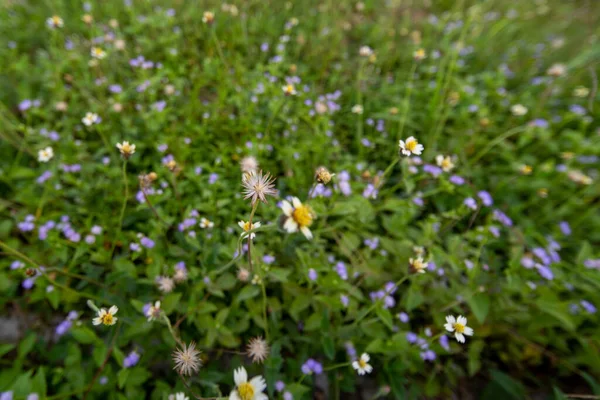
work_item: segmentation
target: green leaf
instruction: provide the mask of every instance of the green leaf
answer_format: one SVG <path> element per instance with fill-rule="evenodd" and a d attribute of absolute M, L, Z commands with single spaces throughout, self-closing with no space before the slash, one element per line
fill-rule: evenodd
<path fill-rule="evenodd" d="M 406 307 L 407 311 L 410 311 L 414 309 L 424 302 L 424 298 L 421 292 L 421 290 L 422 289 L 411 286 L 408 291 L 406 298 Z"/>
<path fill-rule="evenodd" d="M 513 399 L 525 399 L 525 391 L 521 383 L 516 381 L 508 375 L 498 370 L 493 369 L 495 370 L 491 370 L 492 382 L 496 383 L 500 387 L 504 390 L 509 397 Z"/>
<path fill-rule="evenodd" d="M 47 388 L 45 372 L 44 367 L 39 367 L 32 383 L 33 389 L 32 391 L 37 393 L 42 398 L 46 395 L 47 391 Z"/>
<path fill-rule="evenodd" d="M 233 275 L 229 273 L 225 273 L 218 278 L 215 283 L 215 287 L 216 287 L 222 290 L 229 290 L 233 288 L 236 284 L 237 280 Z"/>
<path fill-rule="evenodd" d="M 571 319 L 570 315 L 565 311 L 561 309 L 561 304 L 557 302 L 552 302 L 540 300 L 536 303 L 540 310 L 554 317 L 560 322 L 560 326 L 567 330 L 572 332 L 576 330 L 576 325 Z"/>
<path fill-rule="evenodd" d="M 479 293 L 469 299 L 468 302 L 475 316 L 479 323 L 483 324 L 488 314 L 490 307 L 490 298 L 487 294 Z"/>
<path fill-rule="evenodd" d="M 558 387 L 554 386 L 553 387 L 554 400 L 569 400 L 569 399 Z"/>
<path fill-rule="evenodd" d="M 290 313 L 295 320 L 299 320 L 299 313 L 309 307 L 312 299 L 311 296 L 305 295 L 300 295 L 295 298 L 290 307 Z"/>
<path fill-rule="evenodd" d="M 331 360 L 333 360 L 335 356 L 335 349 L 333 340 L 330 334 L 324 333 L 321 338 L 321 342 L 324 350 L 325 355 Z"/>
<path fill-rule="evenodd" d="M 378 316 L 381 321 L 391 330 L 394 330 L 393 319 L 391 312 L 387 309 L 382 308 L 384 307 L 376 307 L 375 309 Z"/>
<path fill-rule="evenodd" d="M 123 369 L 118 372 L 117 377 L 118 387 L 122 389 L 127 381 L 129 374 L 130 370 L 128 369 Z"/>
<path fill-rule="evenodd" d="M 11 351 L 16 346 L 13 344 L 0 344 L 0 357 L 1 357 Z"/>
<path fill-rule="evenodd" d="M 168 314 L 170 313 L 179 305 L 182 294 L 183 293 L 171 293 L 167 295 L 166 295 L 161 303 L 161 307 L 167 315 Z"/>
<path fill-rule="evenodd" d="M 481 360 L 480 362 L 481 353 L 484 347 L 484 341 L 480 340 L 475 340 L 470 343 L 468 351 L 468 368 L 469 376 L 473 376 L 480 370 L 481 366 Z"/>
<path fill-rule="evenodd" d="M 269 271 L 269 276 L 274 280 L 280 282 L 286 282 L 288 281 L 288 277 L 291 273 L 292 271 L 291 269 L 275 268 L 271 268 Z"/>
<path fill-rule="evenodd" d="M 19 343 L 18 350 L 18 357 L 19 359 L 23 359 L 33 348 L 37 340 L 37 335 L 34 333 L 30 333 Z"/>
<path fill-rule="evenodd" d="M 70 331 L 73 337 L 79 342 L 85 344 L 89 344 L 95 341 L 99 340 L 94 331 L 89 328 L 85 326 L 79 326 L 75 327 Z"/>
<path fill-rule="evenodd" d="M 237 296 L 236 297 L 235 302 L 239 303 L 240 302 L 253 298 L 260 294 L 260 290 L 261 291 L 259 287 L 255 285 L 248 285 L 241 289 Z"/>

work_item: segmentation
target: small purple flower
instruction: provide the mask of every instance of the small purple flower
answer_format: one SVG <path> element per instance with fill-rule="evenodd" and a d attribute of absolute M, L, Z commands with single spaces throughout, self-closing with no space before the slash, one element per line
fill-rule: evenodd
<path fill-rule="evenodd" d="M 155 246 L 155 242 L 149 238 L 144 236 L 140 240 L 140 244 L 144 247 L 150 249 L 154 247 Z"/>
<path fill-rule="evenodd" d="M 152 105 L 152 107 L 153 109 L 159 112 L 162 112 L 165 108 L 167 103 L 163 100 L 160 101 L 156 102 Z"/>
<path fill-rule="evenodd" d="M 512 220 L 505 214 L 501 211 L 497 209 L 494 209 L 493 214 L 493 218 L 498 221 L 502 224 L 507 227 L 511 227 L 513 224 Z"/>
<path fill-rule="evenodd" d="M 465 179 L 462 177 L 458 175 L 452 175 L 449 179 L 451 183 L 455 184 L 456 185 L 462 185 L 465 183 Z"/>
<path fill-rule="evenodd" d="M 136 252 L 140 252 L 141 250 L 141 248 L 139 244 L 137 243 L 130 243 L 130 247 L 129 245 L 130 250 Z"/>
<path fill-rule="evenodd" d="M 378 194 L 378 191 L 373 184 L 368 184 L 366 188 L 364 190 L 362 195 L 366 198 L 376 199 Z"/>
<path fill-rule="evenodd" d="M 285 383 L 282 381 L 277 381 L 275 384 L 275 388 L 278 392 L 282 392 L 283 391 L 285 387 Z"/>
<path fill-rule="evenodd" d="M 418 338 L 417 334 L 412 332 L 407 332 L 406 337 L 407 341 L 412 344 L 416 343 L 416 342 Z"/>
<path fill-rule="evenodd" d="M 209 177 L 209 184 L 213 184 L 217 181 L 219 177 L 218 174 L 214 173 L 211 173 Z"/>
<path fill-rule="evenodd" d="M 443 173 L 443 171 L 440 167 L 433 165 L 429 164 L 425 164 L 423 168 L 423 171 L 430 174 L 434 177 L 437 177 Z"/>
<path fill-rule="evenodd" d="M 475 200 L 473 198 L 469 197 L 463 201 L 463 203 L 464 205 L 473 210 L 476 210 L 477 208 L 477 204 Z"/>
<path fill-rule="evenodd" d="M 533 268 L 535 266 L 535 262 L 531 257 L 527 256 L 523 256 L 521 259 L 521 265 L 526 268 L 529 269 Z"/>
<path fill-rule="evenodd" d="M 340 296 L 340 300 L 342 304 L 344 307 L 348 307 L 349 301 L 349 299 L 347 295 L 341 294 Z"/>
<path fill-rule="evenodd" d="M 11 263 L 10 268 L 12 270 L 19 269 L 25 266 L 26 265 L 22 262 L 18 260 L 16 260 Z"/>
<path fill-rule="evenodd" d="M 589 313 L 592 314 L 596 313 L 597 310 L 595 306 L 591 303 L 585 300 L 581 300 L 580 303 L 583 308 Z"/>
<path fill-rule="evenodd" d="M 400 312 L 398 315 L 399 320 L 404 323 L 408 323 L 410 319 L 407 313 L 404 312 Z"/>
<path fill-rule="evenodd" d="M 493 236 L 497 238 L 500 237 L 500 231 L 498 227 L 496 226 L 490 226 L 488 229 Z"/>
<path fill-rule="evenodd" d="M 123 361 L 123 367 L 126 368 L 130 368 L 136 365 L 140 359 L 140 355 L 134 350 L 127 355 Z"/>
<path fill-rule="evenodd" d="M 96 237 L 95 236 L 90 234 L 91 235 L 86 235 L 85 239 L 84 239 L 87 244 L 91 244 L 95 243 L 96 239 Z"/>
<path fill-rule="evenodd" d="M 548 121 L 547 121 L 544 119 L 539 119 L 539 118 L 531 121 L 528 125 L 534 127 L 543 128 L 547 128 L 549 125 Z"/>
<path fill-rule="evenodd" d="M 91 229 L 91 233 L 94 235 L 100 235 L 102 232 L 102 227 L 97 225 L 94 225 Z"/>
<path fill-rule="evenodd" d="M 552 270 L 547 266 L 540 264 L 536 264 L 536 265 L 538 272 L 544 279 L 549 280 L 553 280 L 554 276 Z"/>
<path fill-rule="evenodd" d="M 563 221 L 559 223 L 559 227 L 563 235 L 568 236 L 570 236 L 572 232 L 569 224 L 567 221 Z"/>
<path fill-rule="evenodd" d="M 283 400 L 292 400 L 294 399 L 292 393 L 288 392 L 290 391 L 285 391 L 287 392 L 284 392 L 283 396 Z"/>
<path fill-rule="evenodd" d="M 540 247 L 535 247 L 532 251 L 535 256 L 545 265 L 547 265 L 551 264 L 551 259 L 545 249 Z"/>
<path fill-rule="evenodd" d="M 308 272 L 308 278 L 312 281 L 316 281 L 317 277 L 317 272 L 312 268 L 310 268 Z"/>
<path fill-rule="evenodd" d="M 471 270 L 474 266 L 474 263 L 473 262 L 469 260 L 465 260 L 464 262 L 467 269 Z"/>
<path fill-rule="evenodd" d="M 341 279 L 346 280 L 348 279 L 348 275 L 346 267 L 344 263 L 340 261 L 340 262 L 337 263 L 335 267 L 336 271 L 340 277 Z"/>
<path fill-rule="evenodd" d="M 268 265 L 272 264 L 275 260 L 275 257 L 273 255 L 267 254 L 263 256 L 263 262 Z"/>
<path fill-rule="evenodd" d="M 38 184 L 42 184 L 52 177 L 52 172 L 48 171 L 46 171 L 40 175 L 36 180 L 36 181 Z"/>
<path fill-rule="evenodd" d="M 68 332 L 72 325 L 71 321 L 67 319 L 63 321 L 56 327 L 55 332 L 58 337 L 62 336 Z"/>
<path fill-rule="evenodd" d="M 310 358 L 302 365 L 301 369 L 303 374 L 309 375 L 313 373 L 316 374 L 321 374 L 323 371 L 322 365 L 318 362 L 311 358 Z"/>
<path fill-rule="evenodd" d="M 493 200 L 489 192 L 485 191 L 479 191 L 477 195 L 482 201 L 482 202 L 484 205 L 489 207 L 489 206 L 493 205 Z"/>
<path fill-rule="evenodd" d="M 116 84 L 111 84 L 113 85 L 109 85 L 109 91 L 112 93 L 121 93 L 122 91 L 122 87 L 120 85 Z"/>
<path fill-rule="evenodd" d="M 421 207 L 424 205 L 424 201 L 422 197 L 418 196 L 417 196 L 412 199 L 413 203 L 418 206 Z"/>
<path fill-rule="evenodd" d="M 27 290 L 30 290 L 34 285 L 35 281 L 36 280 L 32 278 L 28 278 L 22 281 L 22 287 Z"/>
<path fill-rule="evenodd" d="M 373 250 L 377 249 L 379 245 L 379 238 L 377 237 L 375 237 L 371 239 L 366 239 L 364 240 L 364 244 L 368 247 Z"/>
<path fill-rule="evenodd" d="M 421 358 L 425 361 L 434 361 L 436 358 L 436 353 L 431 350 L 427 350 L 425 351 L 420 353 Z"/>
<path fill-rule="evenodd" d="M 443 348 L 447 351 L 450 351 L 450 347 L 448 338 L 446 335 L 442 335 L 439 340 L 439 342 L 442 348 Z"/>
<path fill-rule="evenodd" d="M 352 193 L 352 191 L 350 185 L 348 181 L 340 181 L 338 185 L 338 187 L 341 193 L 346 196 L 350 196 Z"/>

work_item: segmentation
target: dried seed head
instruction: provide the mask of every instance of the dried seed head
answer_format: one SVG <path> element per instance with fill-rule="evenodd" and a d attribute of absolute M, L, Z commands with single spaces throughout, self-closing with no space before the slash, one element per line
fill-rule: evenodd
<path fill-rule="evenodd" d="M 247 346 L 247 355 L 251 358 L 253 363 L 262 363 L 266 359 L 269 354 L 269 346 L 267 342 L 261 337 L 257 337 L 250 340 Z"/>
<path fill-rule="evenodd" d="M 174 369 L 181 375 L 190 375 L 194 372 L 198 371 L 202 364 L 199 358 L 200 352 L 195 349 L 196 343 L 192 341 L 189 345 L 183 344 L 183 349 L 178 349 L 173 352 L 173 359 L 175 363 Z"/>
<path fill-rule="evenodd" d="M 327 185 L 335 174 L 331 174 L 326 167 L 319 167 L 316 171 L 315 177 L 317 182 L 320 183 Z"/>

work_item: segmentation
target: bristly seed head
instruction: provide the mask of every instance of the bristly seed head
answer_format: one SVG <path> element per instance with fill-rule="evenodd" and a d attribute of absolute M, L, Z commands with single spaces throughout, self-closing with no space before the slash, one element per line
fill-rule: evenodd
<path fill-rule="evenodd" d="M 267 342 L 261 337 L 255 337 L 248 342 L 247 349 L 247 355 L 251 358 L 253 363 L 261 363 L 268 357 L 269 353 L 269 346 Z"/>
<path fill-rule="evenodd" d="M 329 183 L 335 174 L 330 173 L 328 169 L 324 167 L 320 167 L 316 170 L 315 177 L 315 178 L 317 182 L 325 185 Z"/>
<path fill-rule="evenodd" d="M 266 196 L 276 196 L 277 192 L 274 186 L 275 179 L 269 173 L 263 174 L 262 170 L 257 172 L 253 171 L 244 174 L 242 180 L 244 199 L 248 199 L 251 198 L 251 204 L 254 206 L 257 202 L 259 200 L 266 204 L 267 202 Z"/>
<path fill-rule="evenodd" d="M 189 344 L 190 345 L 184 344 L 182 349 L 176 349 L 173 353 L 173 359 L 175 363 L 174 369 L 181 375 L 190 375 L 194 372 L 198 371 L 202 364 L 199 357 L 200 351 L 195 349 L 196 345 L 194 341 Z"/>

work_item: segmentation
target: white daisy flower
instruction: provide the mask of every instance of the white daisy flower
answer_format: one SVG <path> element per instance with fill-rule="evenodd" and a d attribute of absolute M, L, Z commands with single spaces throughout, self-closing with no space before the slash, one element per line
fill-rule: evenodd
<path fill-rule="evenodd" d="M 126 158 L 128 158 L 133 154 L 134 154 L 136 149 L 136 145 L 135 144 L 131 144 L 127 141 L 123 141 L 122 143 L 117 143 L 116 146 L 119 150 L 122 155 Z"/>
<path fill-rule="evenodd" d="M 558 64 L 554 64 L 547 70 L 547 74 L 554 77 L 558 77 L 563 75 L 567 72 L 567 68 L 564 64 L 556 63 Z"/>
<path fill-rule="evenodd" d="M 409 156 L 412 154 L 417 155 L 421 155 L 424 149 L 423 145 L 418 143 L 417 139 L 412 136 L 408 138 L 407 137 L 406 141 L 400 140 L 399 142 L 399 146 L 403 155 Z"/>
<path fill-rule="evenodd" d="M 373 54 L 373 50 L 368 46 L 361 46 L 359 50 L 359 55 L 362 57 L 368 57 L 372 55 Z"/>
<path fill-rule="evenodd" d="M 118 307 L 114 305 L 107 310 L 105 308 L 101 308 L 98 312 L 97 317 L 92 320 L 94 325 L 98 325 L 103 324 L 109 326 L 114 325 L 118 319 L 114 316 L 118 311 Z"/>
<path fill-rule="evenodd" d="M 436 158 L 436 162 L 439 167 L 441 167 L 444 172 L 450 172 L 454 167 L 455 166 L 450 156 L 437 155 Z"/>
<path fill-rule="evenodd" d="M 64 26 L 64 22 L 62 18 L 56 15 L 54 15 L 46 20 L 47 26 L 53 29 L 56 28 L 61 28 Z"/>
<path fill-rule="evenodd" d="M 516 104 L 512 106 L 511 107 L 511 111 L 513 115 L 518 116 L 522 116 L 526 114 L 527 114 L 528 110 L 526 107 L 520 104 Z"/>
<path fill-rule="evenodd" d="M 214 223 L 206 218 L 202 217 L 204 218 L 201 218 L 199 225 L 202 229 L 208 229 L 213 228 L 214 224 Z"/>
<path fill-rule="evenodd" d="M 423 258 L 419 256 L 417 259 L 409 258 L 409 263 L 412 270 L 417 273 L 421 273 L 421 274 L 426 272 L 427 265 L 428 264 L 423 261 Z"/>
<path fill-rule="evenodd" d="M 244 366 L 234 370 L 234 380 L 236 387 L 230 394 L 229 400 L 268 400 L 268 396 L 262 392 L 265 390 L 267 386 L 265 381 L 262 376 L 257 376 L 253 378 L 248 382 L 248 376 Z"/>
<path fill-rule="evenodd" d="M 444 326 L 446 330 L 450 332 L 454 332 L 456 340 L 460 343 L 465 343 L 465 339 L 464 335 L 471 336 L 474 334 L 473 329 L 467 326 L 467 318 L 463 316 L 460 316 L 456 319 L 454 316 L 450 315 L 445 317 L 447 322 Z"/>
<path fill-rule="evenodd" d="M 98 47 L 92 47 L 90 53 L 92 57 L 98 59 L 102 59 L 106 57 L 106 52 L 102 49 Z"/>
<path fill-rule="evenodd" d="M 293 197 L 291 205 L 286 199 L 281 202 L 281 207 L 285 216 L 287 217 L 283 225 L 283 229 L 289 233 L 293 233 L 300 230 L 308 240 L 312 238 L 312 234 L 309 227 L 312 223 L 315 216 L 314 212 L 311 207 L 302 204 L 297 197 Z"/>
<path fill-rule="evenodd" d="M 356 105 L 354 105 L 351 110 L 353 114 L 354 113 L 359 115 L 363 114 L 364 110 L 363 106 L 358 104 Z"/>
<path fill-rule="evenodd" d="M 214 21 L 215 16 L 213 12 L 209 11 L 205 11 L 203 14 L 202 21 L 207 24 L 212 24 Z"/>
<path fill-rule="evenodd" d="M 94 124 L 98 124 L 100 121 L 100 117 L 95 113 L 88 112 L 82 119 L 82 123 L 87 126 L 90 126 Z"/>
<path fill-rule="evenodd" d="M 359 375 L 363 375 L 368 374 L 372 372 L 373 368 L 370 364 L 368 364 L 370 357 L 367 353 L 363 353 L 360 358 L 352 363 L 352 367 L 356 370 Z"/>
<path fill-rule="evenodd" d="M 297 94 L 297 92 L 293 84 L 287 84 L 282 87 L 282 91 L 283 90 L 285 95 L 288 96 L 292 96 Z"/>
<path fill-rule="evenodd" d="M 150 306 L 146 313 L 147 318 L 148 316 L 148 321 L 152 321 L 160 317 L 161 311 L 161 303 L 160 301 L 156 301 L 153 305 Z"/>
<path fill-rule="evenodd" d="M 39 150 L 38 155 L 38 161 L 41 162 L 45 163 L 52 159 L 54 155 L 53 148 L 49 146 L 41 150 Z"/>
<path fill-rule="evenodd" d="M 253 223 L 251 224 L 242 220 L 238 222 L 238 226 L 243 229 L 244 232 L 241 235 L 242 238 L 247 238 L 248 236 L 248 231 L 258 228 L 262 225 L 261 224 L 260 222 Z M 250 233 L 250 239 L 252 240 L 255 238 L 256 234 L 254 233 Z"/>

